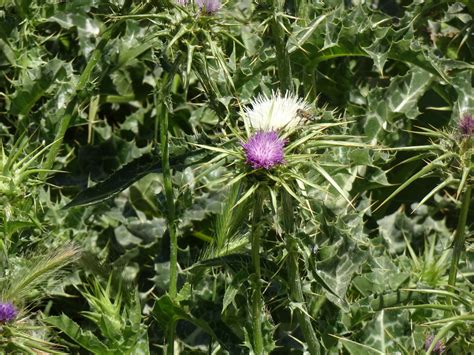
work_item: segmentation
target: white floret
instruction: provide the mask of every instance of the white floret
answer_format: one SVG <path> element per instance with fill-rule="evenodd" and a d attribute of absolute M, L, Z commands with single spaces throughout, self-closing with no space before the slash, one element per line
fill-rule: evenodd
<path fill-rule="evenodd" d="M 279 130 L 292 128 L 298 125 L 302 119 L 297 112 L 299 110 L 308 110 L 309 108 L 305 101 L 287 92 L 284 97 L 277 92 L 272 92 L 271 98 L 265 95 L 260 95 L 251 102 L 252 107 L 246 107 L 244 110 L 244 118 L 247 122 L 254 130 L 263 131 Z"/>

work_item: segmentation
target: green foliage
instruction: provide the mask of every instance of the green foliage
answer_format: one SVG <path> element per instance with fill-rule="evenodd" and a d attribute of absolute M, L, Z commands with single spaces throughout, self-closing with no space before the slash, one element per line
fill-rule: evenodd
<path fill-rule="evenodd" d="M 0 345 L 3 352 L 89 352 L 99 354 L 172 352 L 246 354 L 260 341 L 264 351 L 288 353 L 314 352 L 316 341 L 322 353 L 378 354 L 423 352 L 428 334 L 444 342 L 450 353 L 466 353 L 473 348 L 472 325 L 473 276 L 471 187 L 473 138 L 459 131 L 460 118 L 474 111 L 473 76 L 473 6 L 470 1 L 249 1 L 225 1 L 218 12 L 202 14 L 194 1 L 182 6 L 175 1 L 107 0 L 38 1 L 0 0 L 0 226 L 0 301 L 13 301 L 21 313 L 13 322 L 1 324 Z M 242 147 L 250 132 L 242 117 L 243 109 L 258 95 L 287 89 L 310 104 L 305 123 L 286 133 L 285 164 L 265 172 L 248 168 Z M 63 267 L 74 263 L 77 267 L 72 274 Z"/>
<path fill-rule="evenodd" d="M 8 352 L 23 352 L 32 353 L 36 350 L 54 353 L 60 353 L 60 346 L 46 340 L 49 334 L 48 329 L 29 315 L 31 308 L 35 307 L 55 289 L 62 284 L 66 275 L 65 267 L 76 262 L 78 258 L 78 249 L 70 244 L 52 251 L 29 256 L 21 258 L 19 254 L 15 257 L 3 254 L 1 258 L 0 275 L 0 300 L 10 303 L 14 306 L 17 313 L 14 319 L 5 323 L 2 318 L 2 332 L 0 336 L 0 350 Z"/>
<path fill-rule="evenodd" d="M 91 289 L 87 289 L 81 292 L 89 304 L 90 310 L 82 312 L 82 316 L 92 322 L 103 340 L 100 340 L 92 331 L 83 331 L 79 325 L 66 315 L 48 317 L 43 321 L 56 327 L 62 331 L 75 342 L 85 349 L 95 354 L 113 354 L 119 352 L 125 354 L 150 354 L 146 326 L 142 323 L 141 306 L 137 290 L 125 291 L 120 288 L 113 294 L 111 277 L 105 288 L 96 280 L 91 281 Z"/>

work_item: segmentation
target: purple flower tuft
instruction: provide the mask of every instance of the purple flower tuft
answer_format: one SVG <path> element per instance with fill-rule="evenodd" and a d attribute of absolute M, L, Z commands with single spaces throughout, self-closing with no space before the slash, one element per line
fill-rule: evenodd
<path fill-rule="evenodd" d="M 212 14 L 218 11 L 221 7 L 220 0 L 196 0 L 195 2 L 201 11 L 210 14 Z"/>
<path fill-rule="evenodd" d="M 438 341 L 435 345 L 432 351 L 432 353 L 435 353 L 442 354 L 445 352 L 446 348 L 443 342 L 442 341 Z M 425 351 L 428 351 L 435 337 L 434 335 L 430 335 L 426 338 L 425 343 Z"/>
<path fill-rule="evenodd" d="M 248 142 L 243 145 L 247 160 L 247 163 L 255 169 L 263 168 L 265 169 L 269 169 L 276 165 L 284 163 L 284 153 L 283 149 L 286 142 L 285 140 L 279 138 L 277 133 L 274 130 L 269 132 L 259 132 L 249 138 Z"/>
<path fill-rule="evenodd" d="M 0 323 L 5 323 L 14 320 L 18 313 L 16 309 L 12 303 L 6 303 L 0 302 Z"/>
<path fill-rule="evenodd" d="M 463 136 L 469 136 L 473 135 L 474 131 L 474 120 L 472 116 L 472 114 L 465 113 L 459 123 L 459 130 Z"/>

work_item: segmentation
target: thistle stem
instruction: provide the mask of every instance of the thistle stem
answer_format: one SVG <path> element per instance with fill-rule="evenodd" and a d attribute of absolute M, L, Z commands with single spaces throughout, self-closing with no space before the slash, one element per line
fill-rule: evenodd
<path fill-rule="evenodd" d="M 168 110 L 166 105 L 174 75 L 174 71 L 170 74 L 165 74 L 163 80 L 164 85 L 161 89 L 155 96 L 155 105 L 160 128 L 160 144 L 162 163 L 163 185 L 166 199 L 167 213 L 168 231 L 170 239 L 170 277 L 168 293 L 172 301 L 176 301 L 177 291 L 178 265 L 178 245 L 176 229 L 175 205 L 169 156 Z M 167 333 L 167 354 L 170 355 L 174 354 L 174 346 L 176 322 L 171 321 Z"/>
<path fill-rule="evenodd" d="M 175 222 L 175 208 L 171 176 L 171 171 L 169 161 L 169 151 L 168 147 L 169 143 L 168 138 L 168 113 L 166 109 L 157 111 L 161 111 L 160 129 L 161 147 L 163 174 L 163 182 L 166 198 L 167 212 L 168 228 L 170 240 L 170 275 L 169 288 L 168 292 L 171 299 L 174 301 L 177 295 L 177 272 L 178 262 L 177 258 L 178 254 L 178 246 Z M 174 354 L 175 322 L 171 322 L 169 331 L 168 332 L 168 341 L 167 354 Z"/>
<path fill-rule="evenodd" d="M 262 305 L 261 282 L 260 251 L 260 236 L 261 230 L 260 225 L 264 199 L 261 191 L 257 190 L 256 195 L 255 203 L 253 211 L 252 224 L 251 244 L 252 254 L 252 260 L 254 268 L 252 303 L 252 315 L 253 337 L 253 350 L 256 355 L 260 355 L 264 353 L 261 316 Z"/>
<path fill-rule="evenodd" d="M 170 273 L 169 294 L 172 299 L 176 298 L 177 292 L 177 239 L 175 221 L 175 210 L 174 197 L 169 156 L 169 145 L 168 122 L 168 111 L 164 106 L 164 104 L 159 104 L 160 108 L 156 111 L 160 114 L 160 134 L 162 162 L 163 182 L 166 200 L 167 212 L 168 228 L 170 239 Z"/>
<path fill-rule="evenodd" d="M 294 231 L 294 210 L 292 197 L 284 190 L 282 194 L 284 216 L 283 214 L 283 227 L 286 234 L 286 246 L 288 254 L 287 258 L 288 276 L 290 292 L 290 295 L 293 301 L 301 305 L 301 308 L 295 310 L 296 316 L 300 327 L 308 347 L 310 354 L 315 355 L 320 354 L 320 345 L 313 327 L 306 307 L 306 303 L 302 289 L 301 276 L 299 271 L 297 242 L 293 235 Z"/>
<path fill-rule="evenodd" d="M 449 275 L 448 281 L 448 285 L 455 286 L 458 266 L 460 256 L 464 248 L 464 244 L 465 228 L 469 209 L 471 197 L 472 187 L 469 185 L 464 193 L 461 208 L 457 226 L 454 238 L 453 250 Z"/>
<path fill-rule="evenodd" d="M 286 37 L 284 32 L 279 22 L 278 13 L 283 12 L 284 2 L 280 1 L 273 2 L 274 11 L 273 18 L 271 22 L 271 30 L 276 52 L 276 56 L 278 71 L 278 76 L 280 80 L 280 90 L 284 93 L 293 89 L 292 85 L 291 74 L 291 66 L 289 58 L 289 54 L 286 48 Z"/>
<path fill-rule="evenodd" d="M 176 327 L 176 321 L 172 320 L 168 326 L 167 333 L 166 335 L 167 339 L 166 351 L 167 355 L 174 355 L 174 346 Z"/>
<path fill-rule="evenodd" d="M 320 345 L 315 332 L 311 323 L 311 319 L 307 313 L 305 301 L 300 280 L 300 276 L 298 262 L 298 258 L 297 245 L 296 241 L 293 237 L 287 236 L 288 266 L 288 273 L 291 297 L 295 302 L 301 304 L 302 309 L 296 309 L 296 316 L 309 350 L 310 354 L 320 354 Z"/>

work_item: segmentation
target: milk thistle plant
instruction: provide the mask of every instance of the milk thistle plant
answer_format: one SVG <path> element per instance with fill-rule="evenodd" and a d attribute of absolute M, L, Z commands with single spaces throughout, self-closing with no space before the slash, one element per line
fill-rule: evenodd
<path fill-rule="evenodd" d="M 289 182 L 297 181 L 327 193 L 327 190 L 310 182 L 299 172 L 300 168 L 310 161 L 331 186 L 350 203 L 347 194 L 317 161 L 313 161 L 317 154 L 315 150 L 326 147 L 344 146 L 355 147 L 367 147 L 367 145 L 355 142 L 349 142 L 355 137 L 347 135 L 332 135 L 323 133 L 328 129 L 346 125 L 344 121 L 338 122 L 318 123 L 314 115 L 308 113 L 309 105 L 301 99 L 292 94 L 288 93 L 282 96 L 279 92 L 274 92 L 269 96 L 259 96 L 251 102 L 250 107 L 246 107 L 241 114 L 243 127 L 234 128 L 230 127 L 231 133 L 221 136 L 222 143 L 215 146 L 195 144 L 199 146 L 219 153 L 210 163 L 202 165 L 204 169 L 217 162 L 228 160 L 228 166 L 234 168 L 228 177 L 232 175 L 231 184 L 236 183 L 245 178 L 251 183 L 248 193 L 243 196 L 242 202 L 249 197 L 260 187 L 266 186 L 270 183 L 279 185 L 293 197 L 298 198 L 296 193 L 291 188 Z M 248 180 L 252 176 L 257 178 Z"/>
<path fill-rule="evenodd" d="M 429 161 L 426 165 L 403 183 L 387 198 L 381 204 L 379 208 L 385 204 L 418 179 L 430 177 L 439 177 L 442 182 L 433 188 L 420 202 L 417 208 L 425 203 L 437 193 L 447 189 L 454 189 L 455 202 L 460 202 L 458 222 L 454 236 L 451 263 L 448 280 L 448 285 L 452 287 L 456 285 L 457 272 L 461 254 L 464 249 L 464 237 L 468 213 L 470 205 L 473 180 L 473 170 L 472 159 L 474 131 L 474 120 L 471 113 L 464 113 L 457 123 L 456 127 L 449 130 L 436 130 L 428 128 L 421 128 L 416 133 L 428 137 L 432 140 L 432 144 L 424 146 L 417 146 L 388 149 L 395 151 L 416 151 L 421 153 L 415 158 Z"/>
<path fill-rule="evenodd" d="M 216 146 L 201 146 L 219 154 L 204 167 L 211 169 L 218 163 L 227 162 L 230 171 L 228 179 L 230 185 L 241 182 L 246 186 L 246 190 L 236 205 L 252 197 L 253 201 L 251 236 L 251 250 L 254 273 L 252 277 L 252 349 L 257 355 L 271 350 L 264 347 L 262 336 L 262 313 L 263 305 L 261 288 L 262 280 L 260 261 L 261 248 L 260 239 L 264 234 L 261 221 L 264 214 L 267 202 L 271 200 L 271 211 L 280 217 L 274 220 L 283 222 L 283 226 L 278 221 L 275 227 L 279 234 L 284 234 L 288 255 L 287 261 L 289 285 L 292 301 L 301 305 L 295 312 L 309 351 L 313 354 L 320 353 L 320 345 L 306 307 L 300 279 L 297 245 L 294 235 L 293 200 L 303 208 L 310 209 L 306 196 L 298 191 L 307 186 L 329 194 L 328 189 L 307 179 L 304 174 L 314 170 L 350 204 L 347 194 L 330 175 L 317 159 L 317 149 L 343 145 L 357 147 L 365 145 L 355 142 L 349 142 L 355 137 L 329 135 L 324 132 L 329 128 L 345 125 L 346 122 L 317 123 L 313 115 L 309 113 L 310 107 L 305 101 L 288 92 L 282 95 L 277 91 L 268 96 L 261 95 L 254 99 L 249 107 L 244 108 L 241 115 L 244 129 L 231 128 L 231 133 L 223 136 L 224 144 Z"/>

